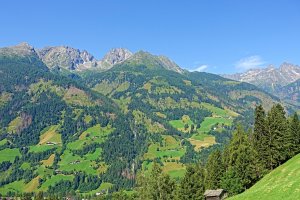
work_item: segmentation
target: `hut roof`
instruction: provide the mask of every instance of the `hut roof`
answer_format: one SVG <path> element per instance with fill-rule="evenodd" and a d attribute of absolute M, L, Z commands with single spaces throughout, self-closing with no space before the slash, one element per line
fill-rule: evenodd
<path fill-rule="evenodd" d="M 214 197 L 219 196 L 225 191 L 222 189 L 219 189 L 215 190 L 206 190 L 204 194 L 205 197 Z"/>

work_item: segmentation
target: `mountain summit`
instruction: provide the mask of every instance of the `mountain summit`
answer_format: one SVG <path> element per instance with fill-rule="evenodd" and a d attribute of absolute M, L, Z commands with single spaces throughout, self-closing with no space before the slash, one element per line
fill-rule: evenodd
<path fill-rule="evenodd" d="M 266 68 L 260 69 L 251 69 L 243 73 L 240 73 L 228 75 L 222 75 L 226 78 L 228 78 L 239 81 L 246 82 L 253 84 L 260 87 L 265 90 L 271 92 L 275 91 L 278 87 L 281 87 L 289 84 L 299 79 L 300 77 L 300 66 L 284 62 L 285 63 L 281 64 L 279 68 L 277 68 L 272 65 Z"/>

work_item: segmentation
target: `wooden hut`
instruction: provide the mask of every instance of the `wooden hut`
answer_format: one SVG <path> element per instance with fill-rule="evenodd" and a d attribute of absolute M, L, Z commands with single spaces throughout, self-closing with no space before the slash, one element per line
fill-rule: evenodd
<path fill-rule="evenodd" d="M 204 194 L 205 198 L 205 200 L 222 200 L 226 198 L 227 196 L 226 192 L 224 192 L 226 191 L 222 189 L 219 189 L 215 190 L 206 190 Z"/>

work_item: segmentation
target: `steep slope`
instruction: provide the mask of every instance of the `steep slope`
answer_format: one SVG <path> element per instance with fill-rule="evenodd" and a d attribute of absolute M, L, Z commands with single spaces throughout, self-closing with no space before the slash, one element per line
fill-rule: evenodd
<path fill-rule="evenodd" d="M 50 69 L 55 68 L 61 68 L 69 70 L 81 70 L 94 68 L 97 66 L 97 62 L 95 58 L 90 54 L 86 51 L 82 51 L 66 46 L 59 46 L 55 47 L 46 47 L 37 51 L 39 56 L 41 59 Z"/>
<path fill-rule="evenodd" d="M 300 67 L 297 65 L 290 64 L 285 62 L 278 68 L 276 68 L 272 65 L 266 68 L 260 69 L 251 69 L 245 72 L 246 73 L 241 73 L 229 75 L 223 75 L 224 77 L 239 81 L 247 82 L 255 85 L 269 92 L 275 92 L 279 88 L 295 81 L 299 79 L 300 77 Z"/>
<path fill-rule="evenodd" d="M 283 200 L 281 199 L 289 200 L 300 199 L 300 189 L 299 191 L 300 184 L 300 180 L 299 178 L 300 174 L 300 170 L 299 166 L 300 162 L 300 153 L 294 157 L 265 176 L 265 177 L 243 193 L 228 199 L 233 200 L 251 200 L 255 199 L 274 200 Z"/>

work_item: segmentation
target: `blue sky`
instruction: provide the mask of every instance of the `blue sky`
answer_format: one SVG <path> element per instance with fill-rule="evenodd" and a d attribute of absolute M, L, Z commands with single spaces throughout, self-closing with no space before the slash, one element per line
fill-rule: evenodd
<path fill-rule="evenodd" d="M 245 70 L 252 67 L 263 67 L 269 64 L 279 65 L 285 61 L 300 65 L 300 1 L 296 0 L 195 0 L 186 1 L 168 0 L 150 0 L 146 1 L 138 0 L 72 0 L 51 0 L 45 1 L 35 0 L 9 0 L 1 2 L 0 15 L 0 47 L 9 46 L 25 41 L 38 48 L 46 46 L 65 45 L 87 50 L 97 58 L 101 58 L 110 49 L 116 47 L 125 47 L 134 52 L 142 49 L 152 53 L 166 55 L 184 68 L 194 70 L 198 69 L 214 73 L 230 73 Z"/>

